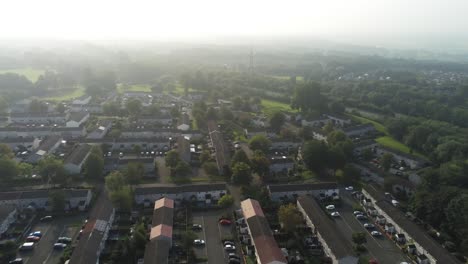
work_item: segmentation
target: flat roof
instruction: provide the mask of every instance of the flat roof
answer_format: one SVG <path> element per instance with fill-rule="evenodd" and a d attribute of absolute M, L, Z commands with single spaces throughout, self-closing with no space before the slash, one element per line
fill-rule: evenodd
<path fill-rule="evenodd" d="M 168 194 L 188 192 L 205 192 L 223 190 L 227 190 L 227 187 L 225 183 L 213 183 L 211 184 L 194 184 L 186 185 L 164 184 L 158 184 L 138 185 L 135 189 L 135 195 L 142 195 L 163 194 Z"/>
<path fill-rule="evenodd" d="M 277 192 L 289 192 L 300 191 L 317 190 L 321 190 L 338 189 L 338 184 L 335 182 L 318 182 L 320 183 L 299 184 L 278 184 L 268 185 L 267 187 L 270 192 L 270 193 Z"/>

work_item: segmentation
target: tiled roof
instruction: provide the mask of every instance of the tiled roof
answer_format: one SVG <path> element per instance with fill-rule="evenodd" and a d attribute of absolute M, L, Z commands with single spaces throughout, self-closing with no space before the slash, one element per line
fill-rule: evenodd
<path fill-rule="evenodd" d="M 65 159 L 64 163 L 66 164 L 68 163 L 77 165 L 81 164 L 88 155 L 90 152 L 92 148 L 92 146 L 87 144 L 80 144 L 79 146 L 75 148 L 69 156 Z"/>
<path fill-rule="evenodd" d="M 226 183 L 214 183 L 212 184 L 195 184 L 185 185 L 163 184 L 158 184 L 140 185 L 135 188 L 135 195 L 141 195 L 162 194 L 182 193 L 185 192 L 204 192 L 222 190 L 227 190 Z"/>

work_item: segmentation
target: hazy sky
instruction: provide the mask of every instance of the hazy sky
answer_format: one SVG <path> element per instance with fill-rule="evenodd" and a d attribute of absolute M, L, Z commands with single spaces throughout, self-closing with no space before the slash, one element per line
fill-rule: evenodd
<path fill-rule="evenodd" d="M 414 34 L 421 36 L 456 36 L 456 34 L 468 34 L 468 0 L 289 0 L 285 1 L 265 0 L 163 0 L 78 0 L 74 1 L 64 0 L 9 0 L 1 2 L 0 29 L 0 37 L 26 38 L 85 39 L 156 39 L 165 40 L 199 38 L 207 36 L 260 35 L 308 35 L 335 39 L 344 38 L 349 39 L 383 37 L 390 39 L 400 38 Z"/>

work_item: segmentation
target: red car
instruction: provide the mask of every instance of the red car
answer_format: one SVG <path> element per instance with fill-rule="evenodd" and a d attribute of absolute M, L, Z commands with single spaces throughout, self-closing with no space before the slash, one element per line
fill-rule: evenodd
<path fill-rule="evenodd" d="M 226 219 L 221 219 L 219 222 L 219 224 L 224 225 L 230 225 L 232 222 L 230 220 Z"/>
<path fill-rule="evenodd" d="M 40 237 L 34 236 L 28 236 L 26 239 L 27 242 L 38 242 L 40 239 Z"/>

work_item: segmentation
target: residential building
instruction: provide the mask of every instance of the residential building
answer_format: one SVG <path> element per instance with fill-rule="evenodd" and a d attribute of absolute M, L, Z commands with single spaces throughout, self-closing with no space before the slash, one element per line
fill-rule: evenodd
<path fill-rule="evenodd" d="M 274 157 L 269 157 L 270 163 L 269 168 L 269 172 L 272 173 L 286 173 L 294 168 L 295 163 L 293 159 L 289 157 L 283 156 L 272 156 Z"/>
<path fill-rule="evenodd" d="M 191 200 L 201 202 L 208 205 L 214 204 L 223 196 L 227 193 L 227 188 L 225 183 L 214 183 L 212 184 L 198 184 L 184 185 L 162 184 L 157 184 L 139 185 L 134 189 L 135 197 L 135 202 L 138 204 L 143 204 L 147 207 L 155 201 L 164 197 L 170 198 L 177 203 L 183 200 Z"/>
<path fill-rule="evenodd" d="M 337 182 L 318 182 L 320 183 L 300 184 L 278 184 L 268 185 L 267 187 L 271 200 L 274 201 L 297 199 L 297 197 L 307 195 L 312 196 L 318 199 L 323 199 L 328 198 L 337 199 L 339 196 L 339 190 Z"/>
<path fill-rule="evenodd" d="M 84 126 L 80 127 L 68 127 L 46 126 L 15 126 L 11 127 L 0 127 L 0 139 L 11 138 L 16 138 L 39 137 L 44 137 L 52 135 L 56 135 L 61 136 L 66 139 L 74 138 L 78 138 L 82 137 L 86 135 L 86 131 Z"/>
<path fill-rule="evenodd" d="M 371 201 L 370 205 L 376 209 L 380 218 L 385 217 L 385 229 L 388 233 L 395 234 L 402 234 L 405 238 L 408 243 L 414 245 L 414 249 L 413 254 L 421 261 L 417 263 L 442 264 L 454 264 L 459 263 L 452 255 L 437 242 L 432 239 L 421 227 L 411 220 L 398 208 L 393 205 L 390 198 L 386 197 L 384 193 L 379 191 L 374 185 L 366 185 L 362 190 L 363 198 Z"/>
<path fill-rule="evenodd" d="M 142 151 L 154 151 L 152 150 L 168 151 L 170 148 L 170 143 L 169 138 L 116 138 L 118 139 L 109 138 L 93 139 L 87 138 L 82 141 L 91 144 L 105 144 L 110 147 L 110 150 L 115 151 L 133 151 L 136 146 L 140 146 Z"/>
<path fill-rule="evenodd" d="M 160 113 L 162 114 L 150 115 L 144 115 L 138 116 L 138 123 L 149 124 L 158 124 L 167 126 L 171 126 L 173 122 L 173 119 L 171 115 L 169 114 L 164 114 Z"/>
<path fill-rule="evenodd" d="M 375 150 L 377 155 L 381 156 L 386 153 L 393 155 L 394 160 L 400 163 L 401 164 L 405 164 L 411 169 L 419 169 L 428 166 L 430 162 L 426 159 L 415 155 L 409 154 L 393 149 L 382 146 L 379 145 Z"/>
<path fill-rule="evenodd" d="M 52 135 L 42 140 L 39 145 L 30 156 L 27 157 L 26 161 L 29 163 L 36 163 L 38 162 L 47 155 L 51 154 L 59 147 L 62 142 L 62 137 L 60 136 L 56 136 Z"/>
<path fill-rule="evenodd" d="M 15 124 L 45 124 L 43 125 L 52 124 L 63 124 L 66 122 L 67 118 L 67 114 L 63 113 L 53 113 L 45 112 L 35 113 L 31 112 L 21 113 L 14 112 L 16 113 L 10 113 L 10 123 Z"/>
<path fill-rule="evenodd" d="M 80 112 L 71 112 L 69 116 L 69 120 L 66 123 L 66 127 L 79 127 L 85 123 L 89 118 L 90 116 L 89 112 L 82 111 Z"/>
<path fill-rule="evenodd" d="M 251 199 L 247 199 L 241 202 L 241 208 L 248 230 L 252 243 L 255 249 L 255 256 L 258 264 L 286 264 L 288 263 L 286 259 L 273 236 L 273 234 L 269 226 L 268 222 L 258 201 Z"/>
<path fill-rule="evenodd" d="M 347 137 L 356 137 L 368 135 L 376 132 L 376 130 L 373 124 L 362 124 L 360 125 L 352 126 L 341 129 Z"/>
<path fill-rule="evenodd" d="M 90 139 L 102 139 L 108 133 L 112 126 L 112 120 L 106 120 L 108 119 L 104 120 L 100 120 L 96 129 L 87 135 L 87 138 Z"/>
<path fill-rule="evenodd" d="M 72 105 L 84 105 L 82 106 L 89 104 L 92 98 L 92 97 L 88 95 L 84 95 L 80 97 L 75 99 L 72 101 Z"/>
<path fill-rule="evenodd" d="M 330 120 L 330 119 L 323 117 L 322 118 L 306 120 L 307 119 L 302 119 L 301 121 L 301 125 L 304 127 L 314 127 L 321 128 L 325 126 Z"/>
<path fill-rule="evenodd" d="M 26 138 L 20 137 L 16 137 L 14 138 L 4 138 L 0 140 L 2 144 L 8 145 L 13 151 L 24 149 L 28 149 L 29 150 L 34 149 L 38 147 L 40 141 L 37 139 L 33 137 L 24 137 Z"/>
<path fill-rule="evenodd" d="M 13 205 L 2 205 L 0 208 L 0 239 L 4 233 L 9 229 L 10 225 L 14 223 L 16 221 L 17 217 L 17 210 L 15 206 Z"/>
<path fill-rule="evenodd" d="M 65 159 L 64 163 L 64 167 L 67 172 L 72 175 L 81 173 L 81 172 L 85 163 L 91 152 L 92 146 L 88 144 L 79 144 L 73 149 L 69 156 Z"/>
<path fill-rule="evenodd" d="M 355 256 L 354 250 L 352 245 L 349 241 L 341 232 L 337 232 L 338 228 L 333 220 L 327 215 L 325 213 L 315 199 L 308 196 L 300 196 L 297 200 L 297 208 L 302 214 L 308 227 L 310 227 L 317 236 L 322 245 L 326 255 L 332 260 L 331 263 L 336 264 L 359 264 L 359 258 Z"/>
<path fill-rule="evenodd" d="M 52 209 L 49 202 L 50 192 L 56 190 L 42 189 L 37 190 L 4 192 L 0 192 L 0 204 L 3 208 L 4 205 L 12 205 L 16 207 L 20 211 L 21 211 L 27 208 L 51 210 Z M 92 195 L 91 190 L 87 189 L 63 189 L 65 196 L 66 203 L 65 204 L 65 210 L 69 210 L 76 209 L 82 211 L 86 209 L 91 201 Z"/>
<path fill-rule="evenodd" d="M 167 198 L 162 198 L 154 202 L 154 208 L 151 227 L 150 240 L 146 245 L 144 257 L 144 264 L 164 264 L 168 263 L 169 251 L 172 246 L 172 239 L 174 207 L 174 200 Z"/>
<path fill-rule="evenodd" d="M 95 208 L 96 208 L 93 212 L 95 216 L 89 219 L 82 230 L 83 230 L 76 246 L 69 260 L 69 264 L 98 264 L 100 263 L 99 259 L 102 252 L 104 250 L 108 235 L 114 221 L 115 211 L 106 193 L 102 192 L 96 203 Z"/>
<path fill-rule="evenodd" d="M 335 126 L 345 127 L 347 125 L 351 125 L 351 119 L 348 117 L 343 115 L 333 114 L 325 114 L 324 116 L 328 118 Z"/>
<path fill-rule="evenodd" d="M 269 140 L 271 141 L 270 149 L 272 150 L 285 151 L 296 150 L 303 144 L 302 141 L 291 140 L 278 138 L 273 138 Z"/>

